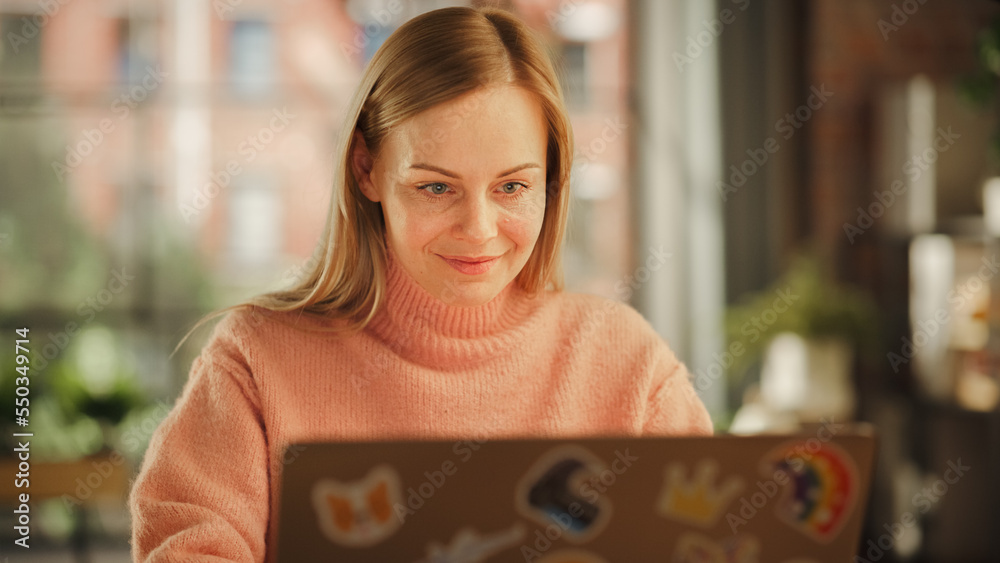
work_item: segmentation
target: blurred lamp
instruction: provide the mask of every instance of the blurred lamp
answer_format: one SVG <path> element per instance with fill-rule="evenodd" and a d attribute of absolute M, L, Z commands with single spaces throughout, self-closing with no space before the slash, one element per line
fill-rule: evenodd
<path fill-rule="evenodd" d="M 570 41 L 581 42 L 591 42 L 605 39 L 613 35 L 618 29 L 620 25 L 620 16 L 618 10 L 602 2 L 592 1 L 586 1 L 578 4 L 568 4 L 557 17 L 554 17 L 554 29 L 564 38 Z"/>
<path fill-rule="evenodd" d="M 991 177 L 984 183 L 982 191 L 984 216 L 987 233 L 993 236 L 1000 236 L 1000 177 Z"/>

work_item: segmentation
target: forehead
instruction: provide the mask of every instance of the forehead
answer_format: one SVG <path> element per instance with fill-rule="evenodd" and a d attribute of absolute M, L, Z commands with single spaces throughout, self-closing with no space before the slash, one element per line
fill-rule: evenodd
<path fill-rule="evenodd" d="M 538 98 L 529 91 L 513 86 L 493 86 L 479 89 L 433 107 L 402 122 L 386 138 L 383 154 L 397 165 L 406 167 L 415 162 L 425 162 L 444 167 L 483 166 L 507 167 L 524 162 L 535 161 L 544 166 L 544 161 L 547 137 L 547 124 Z"/>

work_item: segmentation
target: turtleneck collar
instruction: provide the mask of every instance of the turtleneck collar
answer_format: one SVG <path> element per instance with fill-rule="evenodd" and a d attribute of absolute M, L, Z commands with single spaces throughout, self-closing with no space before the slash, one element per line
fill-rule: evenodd
<path fill-rule="evenodd" d="M 531 298 L 513 281 L 489 302 L 479 306 L 463 307 L 450 305 L 425 290 L 404 268 L 390 249 L 387 255 L 387 283 L 385 299 L 366 329 L 388 344 L 400 355 L 420 363 L 431 364 L 469 363 L 484 359 L 515 343 L 515 332 L 541 304 L 541 296 Z"/>

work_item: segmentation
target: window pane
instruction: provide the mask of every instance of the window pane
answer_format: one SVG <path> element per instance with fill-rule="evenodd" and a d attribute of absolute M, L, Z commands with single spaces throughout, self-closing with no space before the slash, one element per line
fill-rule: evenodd
<path fill-rule="evenodd" d="M 230 75 L 234 92 L 244 97 L 260 97 L 271 93 L 274 70 L 274 40 L 270 25 L 265 21 L 245 20 L 233 22 L 230 39 Z"/>

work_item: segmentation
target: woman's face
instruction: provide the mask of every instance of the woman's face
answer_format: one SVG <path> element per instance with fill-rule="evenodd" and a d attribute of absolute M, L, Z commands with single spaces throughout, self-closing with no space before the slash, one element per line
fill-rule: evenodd
<path fill-rule="evenodd" d="M 543 223 L 545 201 L 547 125 L 538 100 L 526 90 L 511 86 L 494 86 L 479 89 L 408 118 L 388 134 L 374 163 L 362 143 L 357 141 L 352 160 L 361 189 L 368 198 L 381 204 L 387 228 L 387 242 L 405 270 L 427 291 L 452 306 L 475 306 L 489 302 L 512 281 L 529 259 Z"/>

